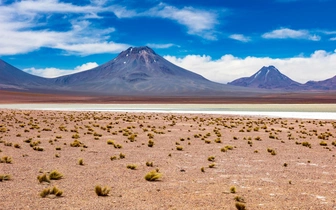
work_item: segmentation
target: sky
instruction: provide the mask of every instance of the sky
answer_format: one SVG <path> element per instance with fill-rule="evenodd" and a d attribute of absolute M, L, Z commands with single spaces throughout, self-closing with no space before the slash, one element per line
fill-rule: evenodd
<path fill-rule="evenodd" d="M 252 75 L 264 66 L 273 65 L 293 80 L 304 83 L 310 80 L 323 80 L 336 76 L 336 47 L 335 0 L 207 0 L 167 0 L 163 1 L 151 0 L 84 0 L 80 1 L 68 0 L 0 0 L 0 58 L 14 66 L 29 73 L 45 77 L 55 77 L 93 68 L 115 58 L 120 52 L 130 47 L 149 46 L 158 54 L 177 65 L 202 75 L 211 80 L 222 83 L 226 83 L 238 78 Z"/>

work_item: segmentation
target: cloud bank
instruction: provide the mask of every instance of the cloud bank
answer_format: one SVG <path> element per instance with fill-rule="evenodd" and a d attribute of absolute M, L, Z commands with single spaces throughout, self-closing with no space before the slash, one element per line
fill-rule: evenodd
<path fill-rule="evenodd" d="M 177 65 L 201 75 L 210 80 L 222 83 L 230 82 L 241 77 L 249 77 L 258 71 L 261 67 L 266 66 L 273 65 L 279 69 L 284 74 L 296 81 L 304 83 L 310 80 L 324 80 L 332 77 L 336 75 L 336 50 L 333 52 L 327 52 L 323 50 L 317 50 L 308 57 L 296 56 L 298 57 L 279 59 L 280 58 L 258 57 L 249 56 L 244 58 L 236 57 L 230 54 L 225 55 L 216 60 L 206 55 L 188 55 L 182 58 L 168 55 L 163 57 L 176 65 Z"/>
<path fill-rule="evenodd" d="M 39 49 L 43 47 L 61 50 L 68 54 L 73 54 L 82 56 L 95 54 L 110 53 L 117 53 L 128 48 L 132 44 L 126 43 L 119 43 L 113 40 L 113 36 L 117 30 L 113 27 L 101 29 L 99 25 L 94 24 L 94 20 L 103 19 L 107 16 L 115 15 L 118 19 L 143 17 L 169 19 L 186 28 L 186 33 L 194 36 L 198 36 L 208 40 L 217 40 L 214 30 L 218 22 L 216 12 L 203 10 L 189 7 L 178 8 L 164 3 L 160 3 L 153 7 L 142 10 L 130 9 L 120 4 L 110 2 L 105 0 L 91 0 L 89 5 L 76 5 L 73 3 L 67 3 L 56 0 L 25 0 L 23 1 L 16 1 L 10 4 L 5 4 L 0 0 L 0 55 L 11 55 L 28 53 Z M 61 28 L 56 25 L 61 23 L 63 24 Z"/>
<path fill-rule="evenodd" d="M 22 70 L 33 75 L 44 77 L 47 78 L 53 78 L 70 74 L 72 74 L 84 71 L 97 67 L 99 65 L 95 62 L 90 62 L 86 63 L 69 70 L 65 69 L 60 69 L 51 67 L 49 68 L 38 69 L 34 68 L 28 68 Z"/>

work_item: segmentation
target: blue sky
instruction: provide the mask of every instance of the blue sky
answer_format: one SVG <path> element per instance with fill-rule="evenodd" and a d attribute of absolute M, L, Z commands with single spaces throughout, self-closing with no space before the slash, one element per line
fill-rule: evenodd
<path fill-rule="evenodd" d="M 17 1 L 0 0 L 0 58 L 25 71 L 40 76 L 50 77 L 82 71 L 104 63 L 116 57 L 118 53 L 132 46 L 148 46 L 170 61 L 215 81 L 225 83 L 242 76 L 249 76 L 264 66 L 275 65 L 279 70 L 295 80 L 302 82 L 326 79 L 336 75 L 336 31 L 335 16 L 336 0 L 212 0 L 208 1 L 192 0 L 181 1 L 177 0 L 158 1 L 154 0 L 86 0 L 82 1 L 64 0 L 31 0 Z"/>

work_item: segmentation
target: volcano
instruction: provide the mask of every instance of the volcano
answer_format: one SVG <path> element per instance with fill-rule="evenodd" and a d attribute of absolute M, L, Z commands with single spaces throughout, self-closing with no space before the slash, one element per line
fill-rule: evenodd
<path fill-rule="evenodd" d="M 265 67 L 264 65 L 258 72 L 249 77 L 245 77 L 237 79 L 227 84 L 246 87 L 260 88 L 265 89 L 270 89 L 291 90 L 295 90 L 302 89 L 302 84 L 298 83 L 299 82 L 294 81 L 285 75 L 280 72 L 276 67 L 272 66 Z"/>
<path fill-rule="evenodd" d="M 29 74 L 11 65 L 0 59 L 0 89 L 13 90 L 31 90 L 44 88 L 49 86 L 49 80 L 45 78 L 40 77 Z"/>
<path fill-rule="evenodd" d="M 194 95 L 206 95 L 211 94 L 213 95 L 227 93 L 233 91 L 246 91 L 245 89 L 233 86 L 212 82 L 197 74 L 179 67 L 171 63 L 156 53 L 150 47 L 131 47 L 122 52 L 114 59 L 102 65 L 90 70 L 52 79 L 52 83 L 60 89 L 89 93 L 113 95 L 159 95 L 163 96 Z"/>

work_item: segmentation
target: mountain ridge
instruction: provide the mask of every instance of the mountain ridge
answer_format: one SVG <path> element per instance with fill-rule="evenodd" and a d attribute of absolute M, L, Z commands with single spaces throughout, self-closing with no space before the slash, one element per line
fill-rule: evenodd
<path fill-rule="evenodd" d="M 258 71 L 254 74 L 249 77 L 243 77 L 232 81 L 227 84 L 246 87 L 250 87 L 266 89 L 280 89 L 287 90 L 300 88 L 301 84 L 291 79 L 285 75 L 281 73 L 278 69 L 271 65 L 272 66 L 265 67 L 267 66 L 264 66 Z"/>
<path fill-rule="evenodd" d="M 115 58 L 97 67 L 84 71 L 55 78 L 45 78 L 29 74 L 5 62 L 0 59 L 0 89 L 7 90 L 15 90 L 37 92 L 77 93 L 79 94 L 129 96 L 127 95 L 148 96 L 194 96 L 224 96 L 231 95 L 238 96 L 247 93 L 263 93 L 275 91 L 286 92 L 321 90 L 323 91 L 336 90 L 336 76 L 322 81 L 310 81 L 304 84 L 296 82 L 280 72 L 275 66 L 264 66 L 254 74 L 249 77 L 242 77 L 226 84 L 217 83 L 209 80 L 198 74 L 175 65 L 157 54 L 150 47 L 144 46 L 142 47 L 131 47 L 123 51 Z"/>
<path fill-rule="evenodd" d="M 49 79 L 29 74 L 23 71 L 0 59 L 0 88 L 11 89 L 16 90 L 14 89 L 21 90 L 32 89 L 36 88 L 37 89 L 45 85 L 47 85 Z"/>
<path fill-rule="evenodd" d="M 126 50 L 121 52 L 117 57 L 99 66 L 89 70 L 55 78 L 42 78 L 22 72 L 23 80 L 14 83 L 20 88 L 20 83 L 25 84 L 24 77 L 28 81 L 35 81 L 36 85 L 28 84 L 21 87 L 25 90 L 31 90 L 43 92 L 72 93 L 77 93 L 83 95 L 90 95 L 141 96 L 201 96 L 218 95 L 222 96 L 229 95 L 233 95 L 245 92 L 259 92 L 255 90 L 213 82 L 200 75 L 177 66 L 157 54 L 150 48 L 146 47 L 131 47 Z M 7 84 L 0 80 L 0 84 Z M 16 68 L 15 72 L 20 71 Z"/>

